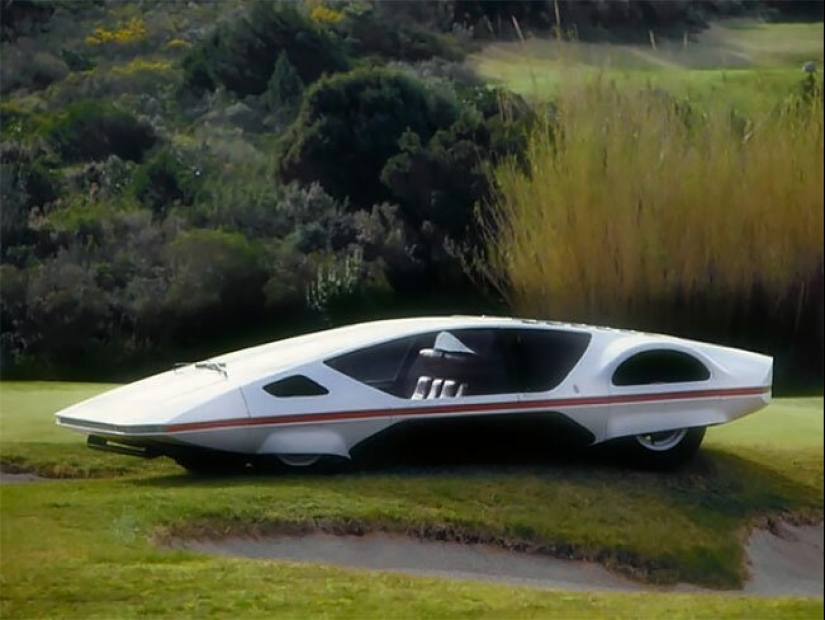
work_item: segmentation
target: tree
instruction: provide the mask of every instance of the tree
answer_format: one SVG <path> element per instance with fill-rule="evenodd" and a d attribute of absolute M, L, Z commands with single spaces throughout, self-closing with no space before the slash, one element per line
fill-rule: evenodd
<path fill-rule="evenodd" d="M 299 105 L 304 88 L 304 84 L 299 74 L 287 57 L 286 53 L 282 51 L 279 55 L 272 74 L 267 85 L 267 90 L 265 94 L 265 102 L 270 111 L 276 111 L 282 108 L 291 108 Z"/>

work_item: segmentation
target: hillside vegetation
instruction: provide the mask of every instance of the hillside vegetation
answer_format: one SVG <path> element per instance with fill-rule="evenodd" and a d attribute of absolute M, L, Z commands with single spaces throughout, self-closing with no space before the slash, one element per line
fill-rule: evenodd
<path fill-rule="evenodd" d="M 804 2 L 611 2 L 343 1 L 110 2 L 103 0 L 2 0 L 1 130 L 2 206 L 0 369 L 5 377 L 123 378 L 180 361 L 326 325 L 399 313 L 468 311 L 509 312 L 508 300 L 486 285 L 501 282 L 487 269 L 467 271 L 467 258 L 485 249 L 498 188 L 489 171 L 507 161 L 528 170 L 535 150 L 535 135 L 556 122 L 557 93 L 511 92 L 505 75 L 495 86 L 477 56 L 491 43 L 552 33 L 591 45 L 637 45 L 653 36 L 659 46 L 706 36 L 718 18 L 733 15 L 761 20 L 820 19 L 821 6 Z M 803 265 L 804 295 L 783 291 L 779 338 L 762 338 L 770 315 L 741 297 L 742 282 L 734 292 L 738 309 L 757 318 L 731 333 L 727 319 L 697 325 L 686 319 L 671 322 L 672 331 L 704 337 L 724 334 L 733 343 L 787 356 L 788 365 L 821 363 L 821 338 L 811 347 L 807 334 L 821 295 L 821 274 Z M 773 54 L 784 77 L 772 86 L 777 102 L 802 93 L 801 102 L 816 99 L 816 77 L 805 87 L 797 54 Z M 797 191 L 791 183 L 747 213 L 777 213 L 781 193 Z M 514 305 L 515 309 L 552 318 L 559 315 L 554 297 L 547 305 Z M 604 320 L 644 323 L 644 315 L 606 314 Z M 775 349 L 791 330 L 796 350 Z M 643 181 L 629 168 L 620 173 L 634 187 Z M 736 112 L 744 125 L 760 119 L 745 109 Z M 681 209 L 690 209 L 700 194 L 686 194 Z M 596 216 L 583 201 L 581 222 Z M 797 239 L 783 236 L 782 249 Z"/>

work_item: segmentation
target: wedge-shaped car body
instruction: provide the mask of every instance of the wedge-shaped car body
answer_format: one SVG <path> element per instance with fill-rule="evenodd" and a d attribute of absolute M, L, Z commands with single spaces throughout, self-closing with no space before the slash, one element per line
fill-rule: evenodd
<path fill-rule="evenodd" d="M 58 425 L 87 434 L 89 447 L 150 457 L 168 455 L 193 472 L 275 458 L 288 466 L 311 466 L 324 457 L 351 458 L 354 447 L 389 430 L 424 425 L 436 434 L 440 427 L 521 419 L 538 424 L 550 421 L 590 445 L 621 439 L 635 456 L 652 465 L 677 465 L 694 454 L 708 426 L 722 424 L 761 409 L 771 401 L 772 359 L 760 354 L 666 336 L 591 326 L 505 318 L 450 316 L 377 321 L 318 332 L 238 351 L 172 370 L 117 388 L 56 413 Z"/>

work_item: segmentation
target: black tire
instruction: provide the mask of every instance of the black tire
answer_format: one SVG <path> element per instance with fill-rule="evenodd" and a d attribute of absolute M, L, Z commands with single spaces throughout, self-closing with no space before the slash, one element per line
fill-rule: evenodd
<path fill-rule="evenodd" d="M 185 469 L 192 475 L 207 477 L 238 474 L 243 472 L 246 466 L 246 462 L 243 458 L 233 455 L 207 454 L 205 455 L 191 455 L 175 457 L 176 463 Z"/>
<path fill-rule="evenodd" d="M 334 474 L 346 471 L 350 460 L 324 455 L 300 455 L 288 456 L 271 454 L 256 457 L 252 462 L 252 466 L 257 473 L 266 474 L 308 474 L 312 475 L 319 474 Z"/>
<path fill-rule="evenodd" d="M 645 469 L 658 470 L 665 470 L 674 469 L 688 462 L 697 452 L 703 440 L 706 431 L 705 427 L 695 427 L 629 437 L 624 440 L 625 451 L 634 466 Z"/>

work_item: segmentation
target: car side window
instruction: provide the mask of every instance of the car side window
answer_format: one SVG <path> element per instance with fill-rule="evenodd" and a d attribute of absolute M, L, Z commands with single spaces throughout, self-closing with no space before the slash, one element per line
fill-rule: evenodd
<path fill-rule="evenodd" d="M 432 377 L 432 384 L 419 386 L 411 398 L 428 398 L 448 396 L 510 394 L 548 391 L 559 385 L 567 376 L 586 350 L 591 339 L 591 334 L 558 330 L 493 328 L 489 329 L 458 329 L 443 333 L 458 342 L 447 341 L 455 351 L 427 355 L 426 351 L 420 352 L 418 360 L 412 365 L 410 374 L 421 378 Z"/>
<path fill-rule="evenodd" d="M 269 384 L 263 387 L 264 391 L 276 397 L 282 397 L 321 396 L 329 393 L 328 389 L 309 378 L 303 375 L 293 375 Z"/>
<path fill-rule="evenodd" d="M 419 349 L 432 345 L 435 334 L 427 334 L 401 338 L 355 351 L 327 360 L 325 364 L 355 380 L 391 394 L 402 396 L 406 389 L 404 385 L 406 374 Z"/>
<path fill-rule="evenodd" d="M 684 352 L 663 349 L 645 351 L 634 355 L 621 363 L 614 373 L 612 380 L 613 384 L 619 386 L 626 386 L 705 381 L 711 377 L 708 369 L 700 360 Z"/>
<path fill-rule="evenodd" d="M 515 391 L 527 393 L 549 391 L 560 385 L 585 353 L 592 338 L 591 334 L 564 330 L 542 329 L 501 329 L 501 344 L 509 377 Z"/>
<path fill-rule="evenodd" d="M 403 390 L 403 397 L 414 399 L 432 399 L 505 393 L 511 392 L 495 329 L 455 329 L 441 331 L 436 334 L 432 345 L 427 348 L 419 348 L 414 359 L 407 372 Z"/>
<path fill-rule="evenodd" d="M 403 338 L 363 349 L 327 360 L 328 366 L 362 383 L 399 397 L 413 400 L 547 391 L 560 384 L 585 352 L 591 338 L 590 334 L 557 330 L 480 328 L 465 328 L 436 332 Z"/>

